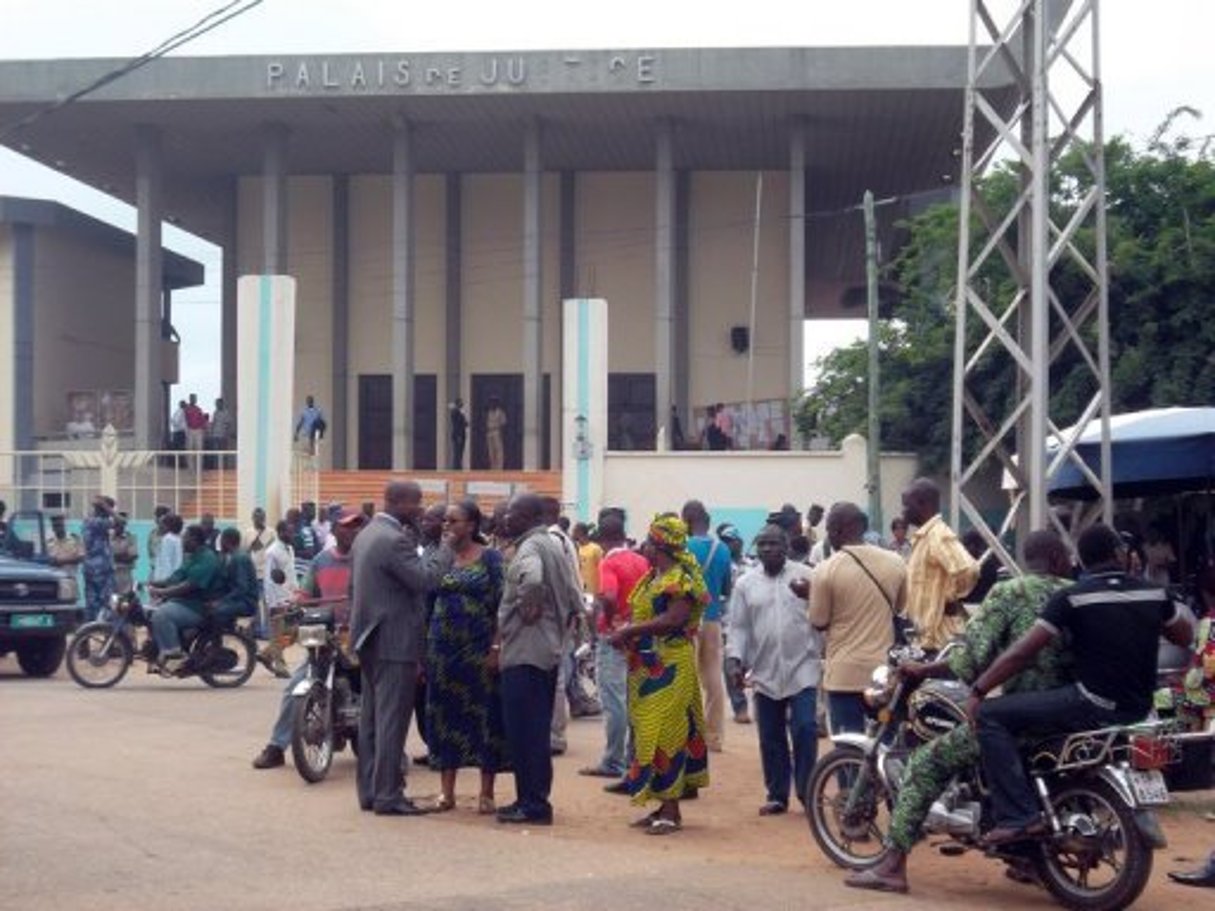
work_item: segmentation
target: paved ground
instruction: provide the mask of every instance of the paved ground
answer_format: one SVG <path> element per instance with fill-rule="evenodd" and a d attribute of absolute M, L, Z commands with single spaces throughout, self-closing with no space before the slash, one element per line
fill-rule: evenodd
<path fill-rule="evenodd" d="M 1006 882 L 999 867 L 978 857 L 942 858 L 925 847 L 912 858 L 913 896 L 893 899 L 844 889 L 840 873 L 819 855 L 799 814 L 761 820 L 755 813 L 762 796 L 753 727 L 731 725 L 725 753 L 712 756 L 713 787 L 685 808 L 686 831 L 658 840 L 626 827 L 638 811 L 574 772 L 597 757 L 602 732 L 597 719 L 572 722 L 570 752 L 556 761 L 557 825 L 550 829 L 504 828 L 474 812 L 475 775 L 464 773 L 460 806 L 452 813 L 421 818 L 377 818 L 357 812 L 350 753 L 340 754 L 327 781 L 308 787 L 291 768 L 256 773 L 248 763 L 264 743 L 281 684 L 260 669 L 246 687 L 232 692 L 212 691 L 196 681 L 167 681 L 147 676 L 139 665 L 112 691 L 85 692 L 63 674 L 42 682 L 23 679 L 11 657 L 0 661 L 0 909 L 229 909 L 290 908 L 294 911 L 353 909 L 649 909 L 660 905 L 676 909 L 979 907 L 1054 908 L 1044 893 Z M 1172 847 L 1157 855 L 1153 882 L 1140 907 L 1162 909 L 1206 896 L 1168 885 L 1163 871 L 1199 857 L 1215 843 L 1215 825 L 1202 820 L 1201 811 L 1215 809 L 1210 793 L 1185 796 L 1185 806 L 1163 814 Z M 423 769 L 412 774 L 409 791 L 420 798 L 436 793 L 438 777 Z M 511 799 L 510 779 L 500 782 L 500 797 Z"/>

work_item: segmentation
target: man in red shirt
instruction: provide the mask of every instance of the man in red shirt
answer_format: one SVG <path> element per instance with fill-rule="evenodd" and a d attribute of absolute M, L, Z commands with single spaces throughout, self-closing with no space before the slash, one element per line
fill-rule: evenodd
<path fill-rule="evenodd" d="M 627 547 L 623 519 L 610 513 L 601 520 L 598 530 L 598 542 L 604 552 L 599 568 L 600 591 L 595 600 L 596 625 L 598 634 L 596 649 L 596 677 L 605 725 L 606 747 L 598 766 L 580 769 L 580 774 L 622 779 L 628 767 L 627 742 L 628 727 L 627 704 L 627 660 L 624 653 L 608 644 L 610 634 L 628 623 L 631 617 L 628 598 L 636 584 L 649 569 L 648 560 Z M 620 781 L 606 787 L 612 791 Z"/>
<path fill-rule="evenodd" d="M 184 414 L 186 425 L 186 448 L 191 451 L 200 452 L 204 449 L 204 438 L 208 423 L 208 416 L 197 403 L 197 395 L 191 393 L 184 409 Z"/>

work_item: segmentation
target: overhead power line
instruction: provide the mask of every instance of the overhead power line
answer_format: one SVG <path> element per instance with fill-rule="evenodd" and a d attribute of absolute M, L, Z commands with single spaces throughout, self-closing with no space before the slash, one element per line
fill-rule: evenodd
<path fill-rule="evenodd" d="M 19 131 L 47 116 L 70 105 L 141 68 L 149 63 L 202 36 L 234 18 L 245 13 L 261 4 L 264 0 L 233 0 L 227 4 L 212 11 L 190 26 L 172 35 L 150 50 L 119 67 L 106 73 L 68 96 L 34 111 L 10 125 L 0 130 L 0 143 L 5 142 Z"/>

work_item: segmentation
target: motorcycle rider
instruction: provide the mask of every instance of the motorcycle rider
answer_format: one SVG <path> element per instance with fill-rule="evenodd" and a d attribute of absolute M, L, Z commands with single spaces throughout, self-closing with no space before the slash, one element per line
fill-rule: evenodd
<path fill-rule="evenodd" d="M 1070 583 L 1071 558 L 1062 540 L 1053 531 L 1045 530 L 1028 534 L 1022 553 L 1027 575 L 997 584 L 963 631 L 960 648 L 951 650 L 945 660 L 927 664 L 905 664 L 898 672 L 911 686 L 927 678 L 955 677 L 969 684 L 1005 648 L 1033 626 L 1042 607 L 1053 594 Z M 921 835 L 921 829 L 932 805 L 953 778 L 979 760 L 978 740 L 970 726 L 960 725 L 916 750 L 907 764 L 892 813 L 886 852 L 876 867 L 849 876 L 844 883 L 854 888 L 903 893 L 907 892 L 906 858 Z M 1069 657 L 1058 642 L 1038 654 L 1036 661 L 1007 683 L 1004 692 L 1026 692 L 1057 687 L 1068 681 Z"/>
<path fill-rule="evenodd" d="M 1032 838 L 1044 831 L 1039 803 L 1018 754 L 1018 735 L 1030 729 L 1037 733 L 1063 733 L 1138 722 L 1150 712 L 1155 681 L 1158 644 L 1161 635 L 1176 645 L 1188 647 L 1194 635 L 1188 609 L 1171 599 L 1166 590 L 1149 581 L 1128 575 L 1124 570 L 1124 545 L 1118 533 L 1104 524 L 1095 524 L 1081 534 L 1076 545 L 1087 576 L 1051 597 L 1034 626 L 1005 652 L 973 683 L 966 714 L 977 727 L 980 749 L 991 797 L 995 826 L 982 841 L 988 848 Z M 1076 684 L 1044 691 L 1010 694 L 984 703 L 985 695 L 1023 669 L 1064 632 L 1070 633 Z"/>
<path fill-rule="evenodd" d="M 334 623 L 337 630 L 349 626 L 350 610 L 348 596 L 352 566 L 350 549 L 355 537 L 367 520 L 361 512 L 346 512 L 331 526 L 335 543 L 312 560 L 309 572 L 300 591 L 305 598 L 334 603 Z M 306 657 L 290 677 L 284 689 L 277 717 L 267 744 L 251 764 L 256 769 L 268 769 L 285 765 L 285 751 L 292 741 L 294 712 L 294 692 L 297 685 L 307 678 L 309 664 Z"/>
<path fill-rule="evenodd" d="M 243 617 L 252 617 L 257 613 L 261 587 L 253 561 L 249 553 L 241 547 L 241 534 L 238 529 L 230 527 L 224 529 L 219 537 L 224 595 L 212 605 L 215 617 L 223 623 Z"/>
<path fill-rule="evenodd" d="M 199 626 L 204 618 L 207 602 L 214 599 L 218 592 L 222 577 L 219 554 L 205 545 L 205 531 L 198 525 L 189 525 L 182 536 L 182 545 L 185 556 L 183 563 L 168 579 L 155 581 L 149 585 L 149 592 L 158 603 L 152 616 L 151 625 L 162 668 L 169 671 L 179 670 L 185 658 L 181 644 L 181 630 Z"/>

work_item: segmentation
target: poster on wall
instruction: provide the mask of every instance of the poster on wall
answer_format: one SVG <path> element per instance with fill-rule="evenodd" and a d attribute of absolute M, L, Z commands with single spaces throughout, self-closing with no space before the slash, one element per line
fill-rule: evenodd
<path fill-rule="evenodd" d="M 789 403 L 783 399 L 756 400 L 749 405 L 744 402 L 722 402 L 718 412 L 717 426 L 730 438 L 729 448 L 743 450 L 789 449 L 790 426 Z M 706 408 L 695 408 L 694 428 L 701 443 L 692 448 L 709 448 L 705 442 Z"/>
<path fill-rule="evenodd" d="M 64 430 L 69 438 L 75 439 L 95 436 L 98 431 L 98 397 L 97 392 L 78 390 L 68 392 L 66 396 L 66 405 L 67 419 Z"/>
<path fill-rule="evenodd" d="M 99 399 L 100 429 L 111 424 L 119 433 L 132 432 L 134 428 L 133 395 L 129 390 L 111 390 L 100 392 Z"/>

